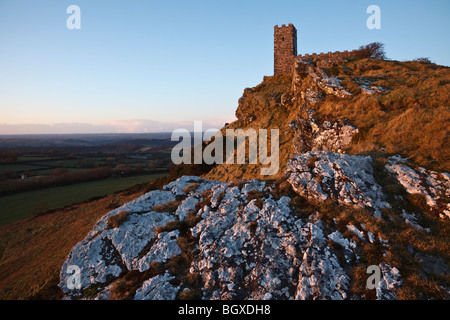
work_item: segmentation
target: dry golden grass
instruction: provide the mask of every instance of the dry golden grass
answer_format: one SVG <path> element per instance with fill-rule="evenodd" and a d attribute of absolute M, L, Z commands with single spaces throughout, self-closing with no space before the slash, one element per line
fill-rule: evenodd
<path fill-rule="evenodd" d="M 179 220 L 175 220 L 168 222 L 166 225 L 157 227 L 155 230 L 156 234 L 159 234 L 165 232 L 170 232 L 178 229 L 181 228 L 182 224 Z"/>
<path fill-rule="evenodd" d="M 187 194 L 188 194 L 193 191 L 194 191 L 199 187 L 199 183 L 193 183 L 189 185 L 185 188 L 184 188 L 183 192 Z"/>
<path fill-rule="evenodd" d="M 450 68 L 417 62 L 402 62 L 365 59 L 348 63 L 348 67 L 354 70 L 352 75 L 341 74 L 340 78 L 344 79 L 343 84 L 356 94 L 356 90 L 354 82 L 355 77 L 377 77 L 381 79 L 372 83 L 390 89 L 388 92 L 370 95 L 360 93 L 347 100 L 330 97 L 317 107 L 317 112 L 324 116 L 328 115 L 332 118 L 345 118 L 358 127 L 360 131 L 349 151 L 354 153 L 384 149 L 386 153 L 407 155 L 421 165 L 439 170 L 450 170 L 450 110 L 449 106 L 450 80 Z"/>
<path fill-rule="evenodd" d="M 73 246 L 84 238 L 102 216 L 111 210 L 110 203 L 122 204 L 132 200 L 139 196 L 141 192 L 128 194 L 124 192 L 94 201 L 72 206 L 68 208 L 59 210 L 51 214 L 19 221 L 0 228 L 0 299 L 19 299 L 36 298 L 43 299 L 62 298 L 62 293 L 57 286 L 59 282 L 59 273 L 62 265 Z"/>
<path fill-rule="evenodd" d="M 177 209 L 181 202 L 177 200 L 173 200 L 163 204 L 157 205 L 152 208 L 153 211 L 159 212 L 163 212 L 174 213 Z"/>
<path fill-rule="evenodd" d="M 264 202 L 263 202 L 262 198 L 266 196 L 265 195 L 264 192 L 259 191 L 255 190 L 252 190 L 248 193 L 247 198 L 247 199 L 250 203 L 250 201 L 255 200 L 255 205 L 260 209 L 264 208 L 263 207 Z"/>
<path fill-rule="evenodd" d="M 107 226 L 108 229 L 112 229 L 117 228 L 123 223 L 127 220 L 129 213 L 125 211 L 120 211 L 120 212 L 114 215 L 109 217 L 108 221 Z"/>

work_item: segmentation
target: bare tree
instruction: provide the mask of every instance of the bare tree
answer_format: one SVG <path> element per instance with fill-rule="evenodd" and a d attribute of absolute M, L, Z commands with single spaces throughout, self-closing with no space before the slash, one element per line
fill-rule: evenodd
<path fill-rule="evenodd" d="M 367 58 L 382 59 L 386 59 L 386 57 L 384 49 L 384 44 L 380 42 L 374 42 L 367 45 L 363 46 L 362 46 L 358 49 L 361 54 L 361 58 Z"/>
<path fill-rule="evenodd" d="M 431 63 L 433 62 L 429 59 L 431 58 L 425 57 L 419 57 L 421 58 L 417 58 L 412 61 L 415 61 L 423 63 Z"/>

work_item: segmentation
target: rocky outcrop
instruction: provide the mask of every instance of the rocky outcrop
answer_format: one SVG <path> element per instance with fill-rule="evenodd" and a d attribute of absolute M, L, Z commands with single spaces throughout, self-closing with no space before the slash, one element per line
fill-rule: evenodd
<path fill-rule="evenodd" d="M 80 278 L 81 289 L 85 289 L 92 285 L 107 282 L 117 277 L 126 270 L 145 270 L 150 260 L 163 262 L 175 254 L 179 253 L 179 249 L 172 239 L 178 234 L 157 235 L 155 231 L 157 227 L 163 226 L 176 219 L 175 215 L 165 212 L 154 212 L 150 209 L 157 205 L 166 203 L 175 199 L 175 195 L 168 191 L 154 191 L 126 204 L 119 209 L 113 210 L 100 219 L 88 236 L 74 247 L 63 266 L 62 270 L 68 270 L 69 266 L 74 265 L 81 269 Z M 118 228 L 108 229 L 108 219 L 121 212 L 128 212 L 128 217 Z M 61 272 L 61 286 L 64 292 L 71 291 L 67 287 L 67 281 L 72 274 L 65 272 Z M 140 256 L 151 242 L 154 248 L 159 248 L 159 253 L 152 249 L 145 256 Z"/>
<path fill-rule="evenodd" d="M 310 79 L 312 85 L 316 86 L 322 90 L 327 94 L 332 94 L 338 97 L 343 98 L 352 96 L 352 94 L 343 87 L 340 80 L 335 77 L 329 77 L 320 67 L 315 67 L 311 61 L 306 59 L 296 59 L 294 64 L 293 83 L 293 90 L 294 94 L 302 92 L 301 88 L 303 82 L 306 78 Z"/>
<path fill-rule="evenodd" d="M 320 201 L 333 200 L 341 204 L 352 205 L 363 208 L 370 208 L 377 217 L 381 217 L 381 209 L 389 206 L 385 199 L 381 186 L 376 182 L 373 176 L 373 169 L 371 165 L 372 161 L 370 157 L 365 157 L 342 154 L 338 154 L 326 151 L 319 152 L 309 152 L 296 156 L 287 163 L 286 176 L 295 191 L 304 197 L 316 199 Z"/>
<path fill-rule="evenodd" d="M 339 153 L 344 152 L 344 149 L 350 145 L 355 134 L 356 134 L 360 131 L 356 127 L 341 120 L 335 122 L 325 121 L 318 125 L 311 115 L 305 120 L 300 118 L 289 123 L 289 127 L 292 129 L 294 136 L 292 146 L 295 153 L 300 154 L 309 151 L 329 151 Z"/>
<path fill-rule="evenodd" d="M 385 167 L 391 172 L 392 172 L 398 181 L 406 190 L 409 194 L 419 194 L 425 197 L 427 205 L 433 210 L 437 211 L 441 218 L 450 218 L 450 201 L 448 200 L 450 197 L 450 174 L 444 172 L 440 173 L 420 167 L 416 171 L 404 163 L 409 161 L 407 159 L 403 159 L 396 157 L 391 157 L 389 162 Z"/>
<path fill-rule="evenodd" d="M 294 191 L 279 190 L 281 186 L 268 181 L 248 180 L 231 183 L 209 180 L 194 176 L 185 176 L 164 186 L 163 190 L 152 191 L 102 217 L 87 237 L 73 248 L 61 269 L 59 285 L 69 298 L 109 299 L 116 296 L 122 279 L 131 274 L 140 281 L 133 284 L 132 299 L 174 299 L 188 296 L 209 299 L 362 299 L 361 292 L 355 291 L 355 268 L 366 275 L 367 255 L 376 252 L 380 259 L 374 267 L 380 271 L 379 284 L 371 291 L 376 299 L 397 299 L 397 290 L 403 285 L 402 270 L 385 259 L 391 246 L 378 229 L 369 228 L 362 222 L 331 219 L 317 211 L 307 215 L 299 215 L 298 199 L 333 201 L 341 206 L 354 206 L 360 208 L 375 222 L 385 218 L 380 210 L 390 207 L 381 188 L 374 179 L 371 158 L 321 151 L 311 151 L 292 158 L 287 165 L 286 178 Z M 420 189 L 426 180 L 438 191 L 447 192 L 443 185 L 447 176 L 423 171 L 417 172 L 393 160 L 386 165 L 409 188 L 430 192 L 430 188 Z M 420 263 L 419 269 L 425 277 L 445 274 L 449 268 L 443 259 L 411 249 L 410 258 Z M 415 216 L 405 211 L 401 214 L 406 224 L 418 232 L 430 232 L 420 226 Z M 71 272 L 73 266 L 79 267 L 80 287 L 69 286 L 75 275 Z M 116 216 L 127 213 L 121 223 L 112 224 Z"/>
<path fill-rule="evenodd" d="M 333 123 L 329 121 L 324 121 L 318 131 L 314 138 L 311 151 L 318 151 L 325 150 L 340 153 L 343 149 L 351 144 L 354 135 L 360 131 L 356 127 L 350 124 L 346 123 L 342 120 L 339 120 Z"/>
<path fill-rule="evenodd" d="M 351 270 L 360 258 L 362 240 L 348 238 L 338 230 L 337 225 L 323 222 L 319 216 L 313 215 L 308 218 L 299 218 L 292 206 L 290 197 L 275 198 L 273 193 L 277 186 L 256 180 L 243 181 L 237 185 L 193 177 L 183 177 L 165 186 L 162 191 L 152 191 L 104 216 L 87 237 L 73 248 L 61 270 L 60 286 L 69 298 L 80 298 L 95 285 L 99 293 L 90 297 L 96 299 L 111 298 L 110 288 L 127 272 L 146 272 L 153 262 L 160 262 L 163 266 L 174 257 L 185 253 L 177 243 L 180 236 L 180 230 L 158 232 L 158 228 L 184 219 L 188 216 L 197 217 L 198 221 L 188 232 L 197 242 L 192 252 L 194 256 L 186 272 L 200 278 L 202 299 L 344 299 L 359 298 L 351 290 Z M 133 296 L 136 299 L 175 299 L 178 294 L 195 290 L 178 279 L 178 275 L 163 267 L 156 276 L 152 275 L 139 286 Z M 69 279 L 68 267 L 74 265 L 80 268 L 81 289 L 73 289 L 67 286 Z M 108 228 L 108 219 L 126 210 L 128 214 L 127 219 L 115 228 Z M 178 200 L 178 209 L 173 212 L 160 212 L 161 206 Z M 369 238 L 375 241 L 375 236 L 362 233 L 365 243 Z M 290 181 L 297 181 L 292 175 L 301 173 L 292 172 Z M 351 198 L 359 200 L 355 190 Z M 388 290 L 395 297 L 395 287 Z M 330 241 L 340 247 L 330 247 Z M 348 175 L 355 179 L 362 176 Z M 370 163 L 362 158 L 362 164 Z M 379 298 L 387 298 L 381 292 Z M 371 200 L 375 201 L 376 197 L 371 195 Z M 360 170 L 370 170 L 362 166 Z M 331 154 L 324 153 L 329 159 Z"/>
<path fill-rule="evenodd" d="M 296 286 L 300 252 L 296 248 L 302 241 L 302 237 L 298 230 L 301 226 L 291 214 L 288 197 L 284 197 L 278 200 L 268 197 L 262 197 L 259 204 L 256 199 L 250 200 L 245 196 L 245 190 L 264 193 L 268 191 L 264 183 L 252 182 L 241 187 L 229 187 L 223 190 L 223 197 L 221 203 L 212 203 L 211 207 L 204 208 L 199 212 L 203 219 L 192 231 L 193 236 L 199 239 L 199 254 L 192 263 L 190 272 L 200 274 L 204 283 L 204 299 L 264 299 L 268 298 L 279 299 L 287 299 L 293 296 Z"/>
<path fill-rule="evenodd" d="M 305 250 L 299 272 L 299 282 L 296 292 L 296 299 L 302 299 L 302 300 L 319 298 L 330 300 L 339 300 L 349 298 L 348 294 L 348 290 L 350 283 L 350 278 L 344 268 L 348 267 L 348 264 L 359 258 L 355 253 L 356 245 L 353 241 L 343 238 L 339 231 L 330 234 L 325 236 L 323 224 L 321 220 L 314 222 L 311 221 L 306 224 L 303 234 L 309 239 L 305 246 Z M 328 238 L 341 245 L 345 259 L 346 265 L 342 266 L 337 256 L 326 244 Z"/>
<path fill-rule="evenodd" d="M 310 60 L 296 59 L 293 76 L 291 93 L 285 99 L 285 104 L 291 103 L 299 106 L 300 110 L 299 115 L 296 120 L 290 122 L 289 126 L 293 132 L 293 141 L 292 146 L 293 150 L 297 155 L 309 151 L 322 151 L 343 152 L 343 149 L 351 144 L 354 135 L 359 132 L 358 128 L 341 119 L 333 121 L 322 121 L 318 123 L 314 118 L 314 106 L 324 100 L 327 94 L 335 95 L 341 98 L 351 96 L 351 93 L 344 89 L 337 78 L 327 76 L 325 72 L 320 68 L 315 66 Z"/>

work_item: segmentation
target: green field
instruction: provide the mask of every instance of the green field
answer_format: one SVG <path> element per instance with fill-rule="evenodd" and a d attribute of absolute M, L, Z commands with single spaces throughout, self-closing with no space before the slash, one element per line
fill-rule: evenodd
<path fill-rule="evenodd" d="M 55 159 L 55 157 L 43 156 L 20 156 L 17 158 L 17 162 L 26 162 L 35 161 L 50 160 Z"/>
<path fill-rule="evenodd" d="M 66 186 L 54 187 L 31 191 L 0 197 L 0 226 L 19 220 L 32 217 L 34 213 L 40 209 L 53 209 L 62 208 L 68 205 L 85 201 L 91 198 L 110 194 L 127 188 L 137 184 L 149 182 L 166 174 L 154 174 L 152 175 L 145 175 L 120 178 L 110 178 L 104 180 L 80 183 Z"/>
<path fill-rule="evenodd" d="M 1 173 L 10 172 L 19 172 L 29 170 L 37 170 L 42 169 L 47 167 L 45 166 L 41 166 L 25 164 L 1 164 L 0 167 L 0 175 Z"/>
<path fill-rule="evenodd" d="M 79 160 L 75 159 L 65 159 L 63 160 L 55 160 L 41 161 L 34 163 L 29 162 L 31 163 L 29 164 L 34 164 L 41 165 L 58 168 L 72 168 L 76 167 L 77 161 Z"/>
<path fill-rule="evenodd" d="M 50 175 L 54 172 L 56 168 L 51 168 L 49 169 L 36 169 L 35 172 L 39 175 Z M 89 169 L 81 168 L 63 168 L 69 172 L 83 172 Z"/>

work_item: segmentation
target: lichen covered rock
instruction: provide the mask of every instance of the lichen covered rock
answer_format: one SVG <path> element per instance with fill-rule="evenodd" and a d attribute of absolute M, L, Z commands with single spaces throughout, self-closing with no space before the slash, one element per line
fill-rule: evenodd
<path fill-rule="evenodd" d="M 381 209 L 390 206 L 385 200 L 385 196 L 380 185 L 376 182 L 373 176 L 373 169 L 371 165 L 372 159 L 367 157 L 339 154 L 326 151 L 314 152 L 294 156 L 287 164 L 286 176 L 293 189 L 301 195 L 308 198 L 313 198 L 321 201 L 332 200 L 344 205 L 354 205 L 361 208 L 371 208 L 376 216 L 381 218 Z"/>
<path fill-rule="evenodd" d="M 294 64 L 293 85 L 293 89 L 294 93 L 302 92 L 300 88 L 305 78 L 310 79 L 314 85 L 315 85 L 327 94 L 331 94 L 336 96 L 340 98 L 344 98 L 352 96 L 352 94 L 342 86 L 340 79 L 336 77 L 331 77 L 326 74 L 321 68 L 315 66 L 307 59 L 297 58 Z"/>
<path fill-rule="evenodd" d="M 392 157 L 386 166 L 389 171 L 392 172 L 398 181 L 406 190 L 409 194 L 419 194 L 425 197 L 427 205 L 433 210 L 437 211 L 441 218 L 450 218 L 450 201 L 448 200 L 450 197 L 450 174 L 444 172 L 440 173 L 420 167 L 416 171 L 407 165 L 401 163 L 398 158 Z"/>
<path fill-rule="evenodd" d="M 79 298 L 94 285 L 99 292 L 90 298 L 97 299 L 107 299 L 112 296 L 111 289 L 121 276 L 132 271 L 141 275 L 150 274 L 132 293 L 133 299 L 172 299 L 196 289 L 188 286 L 182 275 L 197 278 L 201 286 L 200 297 L 204 299 L 349 299 L 358 298 L 357 294 L 351 291 L 351 269 L 360 262 L 361 245 L 371 238 L 370 245 L 379 241 L 373 233 L 359 231 L 359 236 L 353 239 L 338 230 L 336 223 L 324 222 L 317 214 L 301 218 L 297 216 L 289 196 L 274 197 L 273 193 L 277 187 L 260 180 L 248 180 L 233 184 L 191 177 L 183 177 L 165 186 L 163 191 L 153 191 L 105 215 L 87 237 L 73 248 L 61 270 L 60 285 L 69 298 Z M 67 286 L 68 276 L 67 267 L 74 264 L 80 268 L 81 288 L 75 290 Z M 108 228 L 108 218 L 126 209 L 131 213 L 122 224 L 114 228 Z M 178 274 L 169 266 L 172 260 L 181 255 L 190 259 L 186 268 Z M 156 212 L 153 208 L 173 201 L 177 199 L 179 206 L 174 212 Z M 192 246 L 180 245 L 180 236 L 195 242 Z M 388 283 L 387 290 L 393 295 L 388 298 L 395 297 L 396 287 Z M 189 222 L 196 221 L 192 228 L 186 230 L 180 227 Z M 349 230 L 356 232 L 357 226 L 348 226 Z M 154 262 L 159 263 L 159 268 L 151 269 Z M 176 226 L 168 231 L 157 231 L 167 229 L 169 225 Z M 196 187 L 186 189 L 193 182 Z M 357 188 L 362 192 L 368 192 L 363 188 Z"/>

